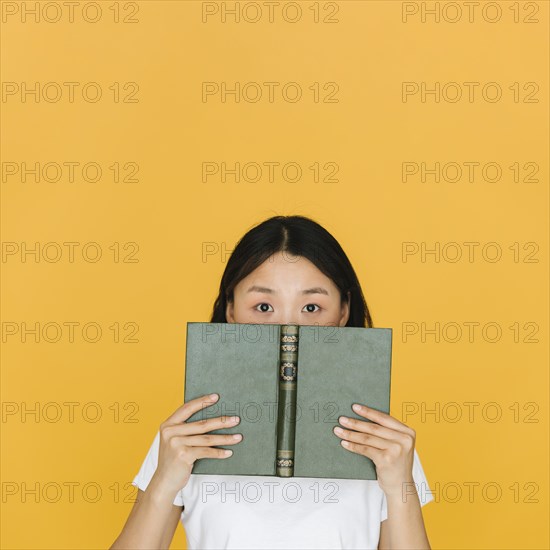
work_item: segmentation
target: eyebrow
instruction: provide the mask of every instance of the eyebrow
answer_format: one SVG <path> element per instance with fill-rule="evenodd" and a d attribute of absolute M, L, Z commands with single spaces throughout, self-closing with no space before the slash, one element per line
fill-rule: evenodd
<path fill-rule="evenodd" d="M 257 292 L 269 294 L 275 294 L 276 292 L 272 289 L 266 287 L 262 287 L 257 285 L 253 285 L 246 291 L 247 293 L 252 292 Z M 321 287 L 315 287 L 307 289 L 301 291 L 301 294 L 305 295 L 312 294 L 324 294 L 328 296 L 328 291 Z"/>

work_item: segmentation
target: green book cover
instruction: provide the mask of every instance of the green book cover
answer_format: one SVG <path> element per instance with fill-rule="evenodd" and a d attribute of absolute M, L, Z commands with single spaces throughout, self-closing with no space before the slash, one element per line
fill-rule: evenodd
<path fill-rule="evenodd" d="M 360 403 L 389 414 L 390 396 L 392 329 L 306 325 L 216 323 L 189 322 L 187 326 L 184 402 L 216 392 L 220 396 L 217 402 L 193 414 L 187 422 L 222 416 L 240 416 L 240 423 L 235 426 L 206 432 L 210 434 L 226 434 L 241 433 L 243 437 L 240 443 L 216 447 L 233 450 L 233 455 L 224 459 L 198 459 L 193 466 L 193 474 L 237 475 L 377 480 L 375 464 L 368 458 L 345 449 L 333 431 L 341 415 L 368 421 L 351 409 L 352 403 Z"/>

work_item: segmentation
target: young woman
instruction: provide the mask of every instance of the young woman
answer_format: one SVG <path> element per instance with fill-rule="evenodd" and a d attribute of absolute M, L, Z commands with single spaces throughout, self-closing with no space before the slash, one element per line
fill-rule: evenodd
<path fill-rule="evenodd" d="M 179 521 L 184 525 L 189 550 L 206 548 L 265 549 L 335 548 L 346 549 L 430 549 L 420 507 L 433 499 L 416 450 L 414 430 L 387 414 L 365 407 L 355 412 L 370 422 L 339 417 L 340 428 L 333 435 L 341 440 L 342 452 L 353 452 L 372 459 L 377 469 L 378 480 L 323 479 L 294 477 L 288 479 L 265 476 L 217 476 L 192 474 L 193 464 L 198 459 L 222 460 L 228 458 L 217 446 L 239 444 L 231 435 L 207 434 L 228 426 L 229 416 L 211 418 L 201 422 L 185 422 L 191 415 L 217 401 L 205 396 L 183 404 L 162 424 L 133 483 L 138 487 L 138 496 L 122 531 L 111 549 L 168 549 Z M 372 327 L 372 320 L 357 277 L 346 255 L 334 237 L 313 220 L 302 216 L 275 216 L 253 228 L 237 243 L 224 272 L 210 322 L 296 324 L 329 326 Z"/>

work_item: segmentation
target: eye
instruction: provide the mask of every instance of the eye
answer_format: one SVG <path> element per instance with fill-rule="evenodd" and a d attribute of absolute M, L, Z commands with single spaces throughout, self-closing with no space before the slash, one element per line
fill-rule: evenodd
<path fill-rule="evenodd" d="M 256 310 L 264 312 L 270 312 L 261 306 L 263 306 L 272 307 L 269 304 L 265 303 L 259 303 L 255 308 Z M 256 309 L 259 307 L 261 307 L 261 310 Z"/>
<path fill-rule="evenodd" d="M 312 311 L 308 309 L 307 313 L 312 313 L 320 310 L 322 308 L 316 304 L 308 304 L 304 307 L 307 308 L 309 308 L 311 306 L 319 308 L 320 309 Z"/>

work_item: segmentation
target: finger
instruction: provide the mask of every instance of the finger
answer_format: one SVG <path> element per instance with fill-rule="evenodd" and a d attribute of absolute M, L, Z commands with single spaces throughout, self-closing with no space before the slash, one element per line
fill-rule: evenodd
<path fill-rule="evenodd" d="M 231 445 L 239 443 L 242 439 L 242 434 L 232 434 L 230 435 L 202 435 L 186 436 L 184 444 L 187 446 L 202 447 L 224 445 Z M 233 435 L 238 435 L 240 438 L 234 438 Z"/>
<path fill-rule="evenodd" d="M 358 415 L 363 416 L 381 425 L 394 430 L 409 434 L 410 435 L 413 430 L 405 424 L 399 421 L 390 415 L 372 408 L 359 404 L 355 404 L 352 408 Z"/>
<path fill-rule="evenodd" d="M 240 417 L 221 416 L 223 417 L 215 417 L 186 423 L 187 429 L 186 433 L 190 435 L 204 433 L 218 429 L 228 429 L 237 426 L 240 422 Z"/>
<path fill-rule="evenodd" d="M 232 456 L 233 452 L 232 450 L 220 449 L 212 447 L 189 447 L 189 455 L 193 463 L 198 459 L 205 458 L 224 459 Z"/>
<path fill-rule="evenodd" d="M 369 422 L 349 417 L 339 417 L 339 421 L 345 428 L 359 432 L 372 434 L 389 441 L 396 441 L 403 433 L 385 427 L 373 422 Z"/>
<path fill-rule="evenodd" d="M 353 442 L 349 442 L 342 440 L 341 444 L 343 448 L 351 452 L 365 456 L 373 461 L 376 465 L 380 464 L 383 457 L 384 451 L 367 445 L 363 445 Z"/>
<path fill-rule="evenodd" d="M 208 395 L 204 395 L 189 401 L 178 408 L 171 416 L 167 418 L 164 424 L 182 423 L 195 413 L 215 403 L 219 399 L 219 395 L 215 399 L 211 399 Z"/>
<path fill-rule="evenodd" d="M 390 441 L 376 436 L 371 434 L 361 433 L 348 430 L 342 430 L 340 427 L 341 433 L 336 432 L 337 427 L 335 430 L 335 435 L 343 440 L 371 446 L 382 450 L 386 449 L 390 446 L 391 442 Z"/>
<path fill-rule="evenodd" d="M 237 426 L 241 420 L 237 417 L 222 416 L 190 422 L 185 422 L 177 424 L 165 425 L 161 426 L 161 431 L 165 437 L 173 437 L 186 436 L 198 434 L 203 434 L 214 430 L 231 428 Z M 236 418 L 236 420 L 231 419 Z"/>

